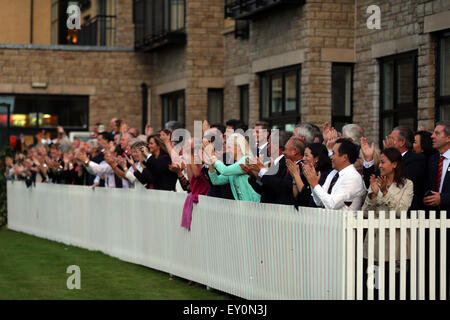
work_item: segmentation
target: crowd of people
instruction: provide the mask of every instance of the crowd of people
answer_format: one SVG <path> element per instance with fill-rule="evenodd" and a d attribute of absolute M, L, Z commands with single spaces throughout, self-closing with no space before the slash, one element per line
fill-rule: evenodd
<path fill-rule="evenodd" d="M 346 124 L 340 132 L 326 123 L 321 128 L 309 123 L 298 123 L 293 133 L 272 129 L 266 121 L 258 121 L 250 131 L 241 120 L 229 120 L 224 124 L 203 122 L 201 139 L 180 137 L 181 123 L 169 121 L 162 130 L 155 131 L 148 124 L 143 135 L 120 119 L 112 118 L 109 131 L 101 124 L 97 123 L 88 142 L 77 139 L 70 141 L 62 127 L 58 127 L 58 137 L 52 140 L 42 134 L 35 137 L 35 144 L 27 146 L 22 136 L 16 140 L 14 157 L 6 157 L 6 179 L 23 180 L 30 186 L 37 182 L 112 188 L 138 188 L 186 192 L 181 225 L 190 230 L 193 205 L 197 203 L 199 194 L 226 199 L 308 207 L 355 211 L 359 210 L 379 212 L 418 210 L 450 210 L 450 121 L 439 121 L 431 131 L 423 128 L 414 133 L 410 127 L 398 126 L 383 140 L 383 147 L 379 149 L 365 137 L 363 128 L 356 124 Z M 388 234 L 385 257 L 389 257 Z M 367 259 L 367 238 L 363 256 Z M 395 260 L 399 260 L 399 251 L 397 247 Z"/>
<path fill-rule="evenodd" d="M 246 126 L 241 120 L 229 120 L 225 125 L 202 123 L 203 139 L 190 138 L 183 141 L 171 133 L 183 127 L 180 123 L 173 121 L 167 123 L 164 129 L 155 132 L 150 126 L 146 127 L 144 134 L 140 135 L 137 129 L 128 127 L 124 121 L 112 118 L 109 132 L 100 124 L 96 124 L 89 142 L 78 139 L 70 141 L 62 127 L 58 127 L 58 137 L 53 140 L 37 136 L 35 144 L 28 146 L 23 142 L 17 145 L 14 157 L 5 159 L 7 179 L 24 180 L 29 186 L 37 182 L 115 188 L 142 188 L 185 192 L 189 194 L 185 207 L 188 211 L 198 199 L 198 194 L 237 200 L 344 210 L 391 210 L 450 209 L 450 175 L 448 175 L 450 158 L 450 121 L 439 121 L 432 132 L 421 130 L 414 133 L 410 128 L 400 126 L 395 128 L 383 142 L 383 147 L 380 151 L 373 143 L 369 144 L 361 127 L 356 124 L 346 124 L 340 133 L 325 123 L 321 131 L 317 126 L 307 123 L 298 124 L 293 133 L 278 131 L 275 139 L 268 122 L 258 121 L 252 129 L 253 139 L 249 139 Z"/>

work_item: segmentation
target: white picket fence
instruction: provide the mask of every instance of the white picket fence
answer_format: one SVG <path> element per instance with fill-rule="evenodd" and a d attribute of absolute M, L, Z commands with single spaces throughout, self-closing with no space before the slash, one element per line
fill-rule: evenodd
<path fill-rule="evenodd" d="M 393 210 L 387 218 L 385 212 L 381 212 L 376 220 L 373 211 L 368 212 L 368 217 L 364 217 L 364 213 L 360 210 L 355 218 L 353 213 L 346 213 L 345 225 L 346 231 L 346 299 L 362 299 L 365 291 L 369 300 L 374 300 L 374 290 L 378 290 L 378 299 L 385 300 L 385 293 L 389 293 L 389 300 L 401 299 L 420 300 L 425 299 L 426 283 L 430 294 L 426 297 L 430 300 L 436 300 L 436 288 L 439 289 L 439 299 L 445 300 L 448 295 L 446 254 L 447 242 L 446 231 L 450 226 L 450 222 L 447 218 L 445 210 L 440 212 L 440 218 L 436 220 L 436 212 L 431 210 L 426 220 L 424 211 L 411 211 L 408 218 L 406 212 L 402 212 L 398 218 Z M 369 285 L 363 279 L 368 270 L 363 269 L 363 235 L 365 231 L 368 238 L 368 266 L 374 266 L 375 242 L 374 235 L 378 231 L 378 254 L 379 260 L 377 264 L 376 273 L 371 278 L 378 277 L 377 286 Z M 400 235 L 400 246 L 399 275 L 400 281 L 396 280 L 395 250 L 396 246 L 396 235 L 399 231 Z M 389 288 L 384 288 L 385 280 L 385 261 L 388 261 Z M 439 283 L 436 283 L 436 255 L 440 256 L 439 274 L 440 278 Z M 388 232 L 389 236 L 389 257 L 385 257 L 385 236 Z M 407 277 L 407 260 L 406 253 L 408 244 L 410 246 L 409 277 Z M 440 238 L 436 239 L 437 229 L 440 233 Z M 429 268 L 426 273 L 425 265 L 428 261 Z M 438 240 L 440 245 L 438 253 L 436 245 Z M 409 295 L 407 295 L 407 282 L 409 282 Z M 426 237 L 428 238 L 428 249 L 426 245 Z M 372 273 L 371 268 L 368 273 Z M 426 257 L 426 248 L 428 252 Z"/>
<path fill-rule="evenodd" d="M 425 219 L 424 212 L 419 212 L 419 220 L 413 211 L 409 219 L 404 212 L 398 219 L 393 212 L 387 220 L 381 213 L 378 220 L 371 211 L 366 219 L 360 211 L 355 219 L 353 213 L 312 208 L 299 208 L 299 212 L 292 207 L 236 201 L 201 196 L 199 203 L 194 206 L 191 232 L 180 226 L 185 194 L 157 190 L 97 188 L 94 192 L 89 187 L 43 184 L 27 189 L 24 183 L 8 181 L 8 228 L 51 240 L 92 250 L 97 250 L 126 261 L 143 265 L 204 284 L 215 289 L 248 299 L 362 299 L 366 289 L 368 299 L 373 299 L 375 290 L 379 299 L 384 299 L 384 263 L 379 264 L 377 289 L 369 290 L 364 280 L 363 243 L 365 232 L 369 239 L 368 266 L 374 265 L 374 233 L 379 232 L 380 261 L 384 261 L 384 232 L 392 234 L 399 230 L 401 239 L 400 284 L 395 283 L 395 263 L 389 265 L 389 298 L 393 300 L 396 285 L 400 285 L 400 296 L 395 299 L 423 299 L 425 295 L 425 276 L 430 277 L 429 286 L 434 289 L 436 277 L 434 273 L 436 230 L 440 229 L 440 275 L 440 299 L 446 299 L 446 229 L 450 224 L 443 213 L 438 220 L 432 212 L 429 219 Z M 429 255 L 430 273 L 425 275 L 425 229 L 429 229 Z M 407 239 L 411 247 L 410 277 L 406 278 L 406 249 Z M 406 297 L 406 281 L 410 282 L 410 296 Z M 391 236 L 389 246 L 395 249 L 395 236 Z M 436 299 L 432 291 L 428 299 Z M 392 262 L 395 250 L 390 250 Z"/>

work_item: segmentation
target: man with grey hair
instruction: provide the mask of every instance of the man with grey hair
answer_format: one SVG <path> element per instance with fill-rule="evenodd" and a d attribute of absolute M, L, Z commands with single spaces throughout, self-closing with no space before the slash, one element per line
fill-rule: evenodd
<path fill-rule="evenodd" d="M 414 141 L 414 134 L 410 128 L 403 126 L 399 126 L 394 128 L 392 132 L 383 142 L 384 149 L 385 148 L 395 147 L 401 154 L 407 171 L 407 178 L 412 181 L 414 185 L 414 195 L 410 209 L 411 210 L 418 210 L 423 209 L 424 206 L 422 201 L 424 193 L 425 177 L 426 160 L 423 154 L 416 154 L 412 152 L 412 149 Z M 364 160 L 364 165 L 363 174 L 366 187 L 368 188 L 370 184 L 370 177 L 372 174 L 379 175 L 379 172 L 375 172 L 373 158 L 374 148 L 365 146 L 362 149 Z"/>
<path fill-rule="evenodd" d="M 359 125 L 351 123 L 353 124 L 347 124 L 343 126 L 342 131 L 342 138 L 346 138 L 350 140 L 354 143 L 358 145 L 360 145 L 361 137 L 363 137 L 364 133 L 363 129 L 359 126 Z"/>
<path fill-rule="evenodd" d="M 306 145 L 313 143 L 316 135 L 316 130 L 313 125 L 309 123 L 303 122 L 305 123 L 301 123 L 297 124 L 294 130 L 294 136 L 298 137 L 304 141 Z"/>

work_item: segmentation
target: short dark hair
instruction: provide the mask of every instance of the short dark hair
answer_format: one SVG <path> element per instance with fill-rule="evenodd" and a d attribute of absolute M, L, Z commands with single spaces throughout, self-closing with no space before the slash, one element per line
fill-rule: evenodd
<path fill-rule="evenodd" d="M 347 155 L 348 159 L 351 164 L 354 164 L 358 158 L 359 154 L 358 146 L 349 140 L 344 138 L 341 138 L 336 141 L 336 144 L 340 144 L 339 149 L 338 147 L 338 152 L 340 156 L 345 155 Z"/>
<path fill-rule="evenodd" d="M 233 129 L 234 130 L 242 129 L 244 132 L 247 131 L 248 127 L 242 120 L 236 119 L 231 119 L 226 122 L 226 126 L 231 126 Z"/>
<path fill-rule="evenodd" d="M 270 130 L 271 128 L 270 124 L 269 123 L 269 122 L 262 120 L 260 120 L 255 123 L 255 126 L 262 126 L 262 128 L 266 130 Z"/>
<path fill-rule="evenodd" d="M 394 132 L 395 130 L 399 131 L 399 139 L 404 140 L 405 140 L 405 145 L 408 150 L 411 150 L 413 146 L 414 140 L 414 136 L 413 132 L 410 128 L 403 126 L 398 126 L 393 129 Z"/>
<path fill-rule="evenodd" d="M 113 139 L 110 133 L 104 131 L 104 132 L 99 133 L 99 136 L 102 136 L 102 138 L 108 141 L 109 143 L 109 141 L 113 141 Z"/>
<path fill-rule="evenodd" d="M 219 123 L 214 123 L 210 125 L 210 128 L 217 128 L 221 133 L 222 135 L 225 132 L 226 128 L 223 124 Z"/>

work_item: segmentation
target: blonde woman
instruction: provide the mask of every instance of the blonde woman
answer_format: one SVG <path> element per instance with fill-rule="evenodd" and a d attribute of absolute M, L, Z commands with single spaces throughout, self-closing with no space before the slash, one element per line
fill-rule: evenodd
<path fill-rule="evenodd" d="M 209 175 L 212 185 L 221 185 L 230 184 L 233 195 L 236 200 L 260 202 L 260 196 L 251 186 L 248 181 L 248 175 L 243 172 L 240 166 L 241 164 L 246 165 L 246 159 L 252 157 L 252 155 L 247 141 L 244 136 L 238 133 L 234 133 L 227 138 L 226 147 L 226 152 L 232 154 L 235 161 L 235 163 L 229 166 L 227 166 L 221 161 L 217 159 L 214 155 L 213 147 L 211 143 L 205 143 L 205 155 L 207 162 L 209 165 Z M 218 171 L 220 175 L 217 174 Z"/>

